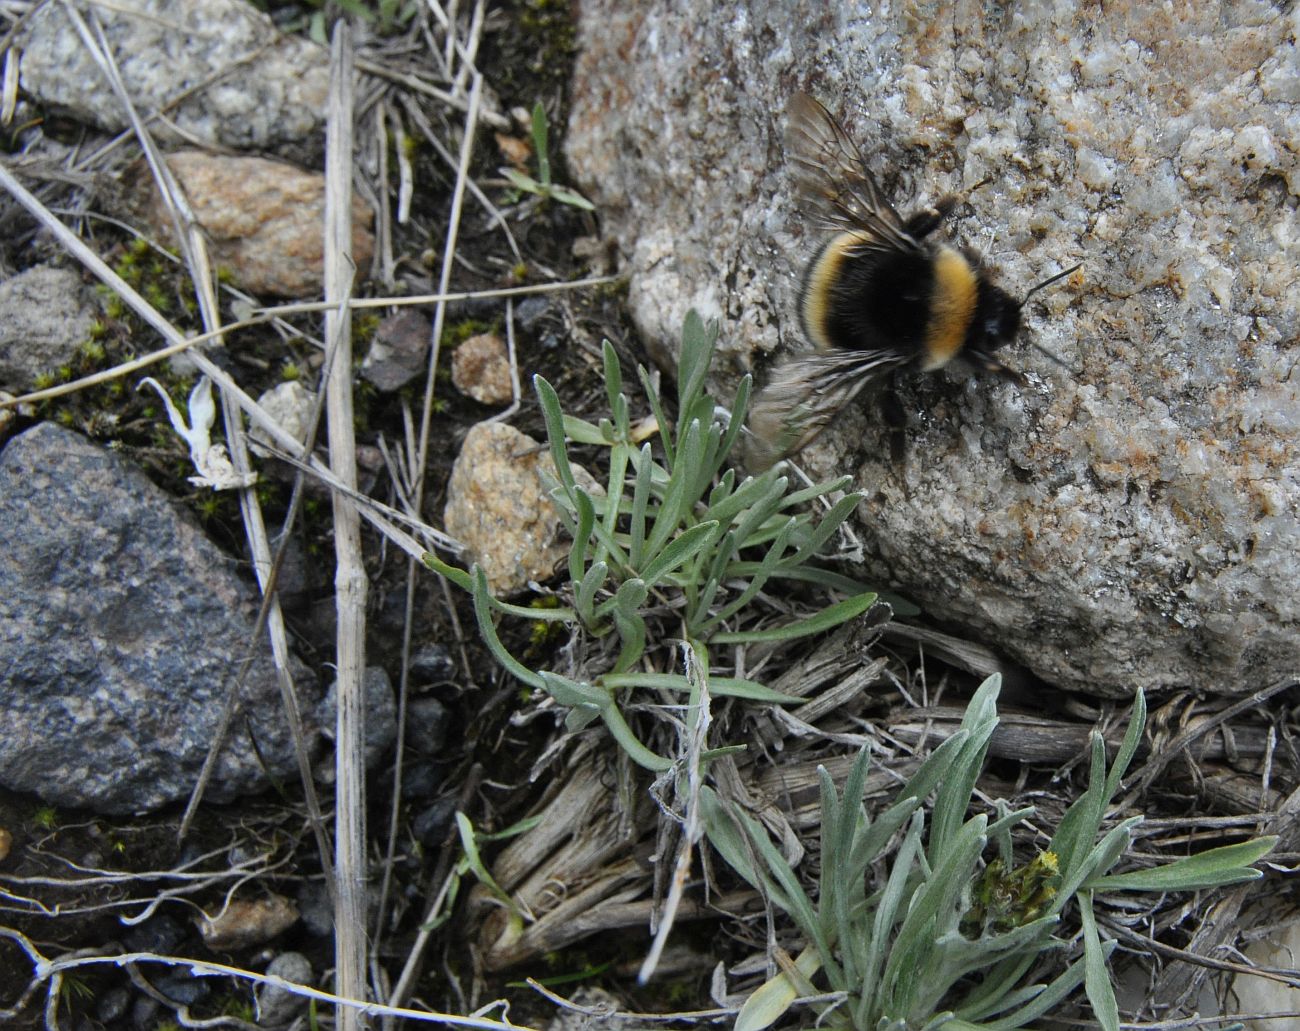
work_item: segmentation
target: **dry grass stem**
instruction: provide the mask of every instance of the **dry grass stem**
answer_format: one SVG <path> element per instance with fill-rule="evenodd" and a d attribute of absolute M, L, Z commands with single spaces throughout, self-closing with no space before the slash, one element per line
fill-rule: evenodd
<path fill-rule="evenodd" d="M 335 549 L 337 718 L 335 742 L 335 987 L 342 998 L 366 1001 L 367 898 L 365 780 L 365 604 L 368 583 L 361 549 L 359 516 L 348 498 L 332 495 Z M 351 37 L 346 21 L 336 22 L 331 46 L 330 87 L 327 115 L 324 270 L 326 301 L 340 306 L 326 312 L 326 341 L 334 353 L 326 388 L 328 446 L 331 470 L 346 487 L 355 490 L 357 477 L 352 388 L 351 320 L 343 304 L 351 292 L 355 268 L 351 253 L 352 227 L 351 216 L 353 148 L 353 71 Z M 361 1010 L 349 1006 L 336 1008 L 336 1026 L 343 1031 L 358 1031 L 368 1025 Z"/>
<path fill-rule="evenodd" d="M 276 322 L 288 315 L 325 312 L 340 307 L 323 302 L 303 302 L 275 306 L 211 332 L 186 337 L 167 322 L 137 293 L 88 249 L 70 249 L 69 250 L 165 338 L 172 341 L 167 346 L 105 370 L 45 389 L 30 392 L 10 400 L 0 400 L 1 409 L 54 399 L 117 379 L 240 330 Z M 617 276 L 599 276 L 579 280 L 477 291 L 451 291 L 444 293 L 395 297 L 349 298 L 343 306 L 349 311 L 394 307 L 410 307 L 459 301 L 522 297 L 598 287 L 617 282 Z M 56 225 L 62 229 L 61 242 L 78 239 L 0 163 L 0 184 L 34 216 L 53 232 Z M 240 403 L 255 424 L 268 428 L 277 425 L 256 407 Z M 291 439 L 281 431 L 276 435 L 283 445 Z"/>
<path fill-rule="evenodd" d="M 112 955 L 92 954 L 71 954 L 52 960 L 43 955 L 30 939 L 9 928 L 0 927 L 0 937 L 14 941 L 28 957 L 34 969 L 34 975 L 15 1006 L 0 1010 L 0 1019 L 12 1019 L 20 1015 L 43 983 L 52 1007 L 46 1009 L 51 1015 L 57 1005 L 59 980 L 67 971 L 99 966 L 124 967 L 137 964 L 153 964 L 182 969 L 196 976 L 230 977 L 247 983 L 279 988 L 296 996 L 334 1006 L 341 1010 L 386 1017 L 491 1031 L 534 1031 L 524 1025 L 476 1017 L 368 1003 L 286 980 L 282 978 L 215 962 L 143 952 L 129 952 Z"/>

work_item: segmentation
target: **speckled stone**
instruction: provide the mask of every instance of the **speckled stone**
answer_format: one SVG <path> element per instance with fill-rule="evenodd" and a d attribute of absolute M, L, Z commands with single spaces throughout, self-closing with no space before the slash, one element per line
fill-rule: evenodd
<path fill-rule="evenodd" d="M 323 151 L 323 121 L 328 85 L 328 53 L 302 36 L 280 34 L 268 16 L 242 0 L 122 0 L 95 8 L 127 88 L 142 117 L 166 110 L 166 119 L 153 119 L 149 129 L 165 144 L 197 142 L 234 148 L 270 151 L 311 164 Z M 130 127 L 129 117 L 61 4 L 42 5 L 23 28 L 15 45 L 22 54 L 20 86 L 45 108 L 66 111 L 79 120 L 115 134 Z"/>
<path fill-rule="evenodd" d="M 774 356 L 806 348 L 793 313 L 801 268 L 822 237 L 795 213 L 783 156 L 784 105 L 795 90 L 809 90 L 844 121 L 902 211 L 951 192 L 965 196 L 940 234 L 975 249 L 1013 295 L 1073 261 L 1086 265 L 1068 281 L 1035 296 L 1026 309 L 1027 331 L 1077 371 L 1063 370 L 1020 342 L 1002 357 L 1028 377 L 1024 387 L 970 377 L 960 368 L 903 377 L 899 395 L 909 418 L 906 462 L 894 463 L 878 408 L 866 394 L 800 459 L 816 477 L 851 470 L 870 499 L 858 511 L 870 543 L 866 574 L 1010 653 L 1053 684 L 1123 696 L 1142 685 L 1243 693 L 1296 668 L 1300 655 L 1300 372 L 1300 63 L 1295 50 L 1300 11 L 1270 4 L 1108 3 L 1104 17 L 1073 5 L 960 6 L 915 2 L 841 9 L 816 3 L 722 2 L 690 11 L 666 0 L 633 6 L 600 0 L 582 5 L 568 149 L 569 168 L 620 239 L 632 274 L 632 311 L 658 360 L 668 362 L 688 307 L 723 322 L 717 378 L 723 390 L 750 367 L 762 377 Z"/>
<path fill-rule="evenodd" d="M 110 813 L 143 813 L 187 797 L 199 775 L 231 687 L 251 643 L 254 658 L 241 685 L 243 708 L 218 759 L 206 797 L 226 802 L 298 773 L 268 646 L 255 636 L 256 592 L 239 574 L 235 560 L 220 551 L 185 512 L 126 459 L 52 423 L 42 423 L 12 439 L 0 454 L 0 521 L 6 541 L 0 551 L 0 776 L 0 786 L 34 794 L 52 805 Z M 304 712 L 314 704 L 319 688 L 296 659 L 292 671 Z M 305 728 L 309 748 L 316 738 L 315 726 Z"/>
<path fill-rule="evenodd" d="M 21 394 L 33 390 L 40 374 L 52 374 L 62 365 L 73 362 L 81 348 L 90 338 L 91 330 L 99 311 L 93 292 L 82 280 L 77 269 L 40 264 L 0 282 L 0 386 Z"/>
<path fill-rule="evenodd" d="M 451 371 L 453 383 L 460 392 L 485 405 L 501 405 L 512 401 L 513 393 L 509 359 L 506 344 L 496 333 L 485 333 L 470 337 L 458 346 L 452 354 Z"/>
<path fill-rule="evenodd" d="M 551 578 L 557 565 L 568 556 L 568 544 L 560 538 L 560 524 L 543 479 L 544 470 L 554 477 L 554 466 L 544 445 L 504 423 L 479 423 L 469 430 L 453 468 L 444 515 L 444 529 L 466 547 L 466 559 L 482 566 L 493 594 L 506 595 L 525 589 L 530 581 L 543 582 Z M 589 489 L 597 489 L 588 475 L 575 466 L 574 471 Z"/>

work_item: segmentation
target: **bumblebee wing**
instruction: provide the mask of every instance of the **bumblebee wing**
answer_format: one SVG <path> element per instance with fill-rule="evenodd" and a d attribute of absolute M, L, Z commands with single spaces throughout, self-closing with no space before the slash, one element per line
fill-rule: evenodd
<path fill-rule="evenodd" d="M 768 385 L 757 395 L 749 410 L 745 455 L 745 466 L 752 472 L 759 472 L 808 445 L 822 432 L 838 412 L 867 385 L 908 360 L 896 352 L 838 350 L 793 358 L 779 366 Z"/>
<path fill-rule="evenodd" d="M 886 198 L 868 167 L 865 157 L 823 105 L 802 91 L 792 97 L 787 108 L 786 157 L 805 212 L 825 228 L 860 233 L 863 238 L 863 245 L 889 251 L 917 251 L 920 245 L 906 230 L 902 219 Z"/>

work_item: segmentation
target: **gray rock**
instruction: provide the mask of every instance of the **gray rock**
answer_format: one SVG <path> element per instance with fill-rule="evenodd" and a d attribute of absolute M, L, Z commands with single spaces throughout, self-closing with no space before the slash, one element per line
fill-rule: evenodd
<path fill-rule="evenodd" d="M 188 796 L 203 762 L 233 678 L 250 639 L 256 608 L 253 589 L 236 573 L 236 563 L 208 540 L 184 512 L 126 460 L 48 422 L 17 436 L 0 455 L 0 526 L 5 527 L 5 546 L 0 551 L 0 726 L 0 785 L 34 793 L 51 804 L 89 808 L 100 813 L 144 812 Z M 260 641 L 242 693 L 248 721 L 239 719 L 218 763 L 207 797 L 221 802 L 268 786 L 263 760 L 277 778 L 295 777 L 296 767 L 268 649 Z M 314 684 L 299 665 L 295 678 L 305 706 L 314 702 Z M 256 751 L 243 728 L 250 724 L 257 739 Z"/>
<path fill-rule="evenodd" d="M 553 303 L 550 299 L 544 296 L 527 297 L 517 304 L 515 310 L 515 318 L 519 327 L 527 331 L 532 331 L 539 320 L 552 311 Z"/>
<path fill-rule="evenodd" d="M 384 668 L 372 666 L 365 669 L 364 676 L 365 706 L 365 756 L 367 769 L 373 769 L 396 739 L 397 723 L 396 699 L 390 679 Z M 318 721 L 325 736 L 333 741 L 337 720 L 337 679 L 329 687 L 319 706 Z M 332 761 L 319 766 L 326 779 L 332 776 L 333 768 Z"/>
<path fill-rule="evenodd" d="M 393 392 L 427 372 L 427 360 L 431 339 L 431 323 L 425 315 L 409 308 L 405 308 L 380 322 L 360 371 L 361 376 L 383 392 Z"/>
<path fill-rule="evenodd" d="M 401 791 L 403 799 L 419 803 L 435 796 L 436 792 L 442 788 L 446 779 L 446 769 L 445 765 L 435 761 L 413 757 L 404 764 Z"/>
<path fill-rule="evenodd" d="M 257 1024 L 263 1027 L 276 1027 L 288 1024 L 309 1004 L 307 998 L 275 985 L 267 985 L 259 988 L 256 995 L 257 1005 Z M 297 984 L 310 985 L 314 975 L 310 961 L 298 952 L 285 952 L 276 956 L 267 967 L 266 973 Z"/>
<path fill-rule="evenodd" d="M 241 0 L 210 0 L 202 3 L 171 0 L 127 0 L 119 4 L 95 8 L 132 99 L 143 116 L 166 110 L 166 119 L 153 121 L 149 128 L 167 144 L 200 142 L 237 149 L 271 151 L 312 165 L 323 149 L 323 120 L 328 87 L 328 56 L 324 49 L 299 35 L 282 35 L 267 16 Z M 27 24 L 16 45 L 22 50 L 21 87 L 46 106 L 62 109 L 75 118 L 114 134 L 129 127 L 127 115 L 62 6 L 45 4 Z"/>
<path fill-rule="evenodd" d="M 192 1006 L 208 997 L 212 991 L 210 978 L 181 972 L 171 972 L 153 976 L 151 985 L 173 1002 L 186 1006 Z"/>
<path fill-rule="evenodd" d="M 131 1025 L 140 1031 L 156 1027 L 156 1017 L 162 1005 L 156 1000 L 146 996 L 137 996 L 132 1005 Z"/>
<path fill-rule="evenodd" d="M 1300 79 L 1295 60 L 1296 11 L 1261 3 L 1191 10 L 1121 2 L 1098 21 L 1076 6 L 966 7 L 958 20 L 945 7 L 875 6 L 832 15 L 817 2 L 626 5 L 603 0 L 580 6 L 578 59 L 567 148 L 570 168 L 626 248 L 634 316 L 658 358 L 668 361 L 688 307 L 724 321 L 717 377 L 724 392 L 751 365 L 762 380 L 774 356 L 806 350 L 793 310 L 803 267 L 824 235 L 796 214 L 783 158 L 784 109 L 793 90 L 810 90 L 845 122 L 901 210 L 910 211 L 948 192 L 964 197 L 938 235 L 982 250 L 999 283 L 1014 294 L 1079 259 L 1086 268 L 1026 306 L 1027 330 L 1079 371 L 1066 373 L 1021 343 L 1002 353 L 1029 381 L 1023 386 L 949 372 L 903 376 L 900 397 L 909 418 L 906 463 L 894 463 L 877 405 L 863 396 L 800 460 L 816 478 L 850 471 L 871 499 L 858 510 L 868 534 L 867 574 L 1004 649 L 1050 682 L 1101 694 L 1180 685 L 1237 694 L 1294 668 L 1300 652 L 1300 521 L 1300 234 L 1294 213 L 1300 189 Z"/>
<path fill-rule="evenodd" d="M 127 927 L 122 934 L 122 941 L 126 948 L 131 951 L 167 954 L 179 948 L 181 943 L 189 933 L 189 929 L 168 914 L 164 912 L 155 914 L 143 923 Z"/>
<path fill-rule="evenodd" d="M 425 683 L 429 684 L 446 682 L 453 679 L 455 674 L 455 663 L 446 646 L 438 643 L 432 643 L 418 648 L 411 657 L 410 664 L 411 674 Z"/>
<path fill-rule="evenodd" d="M 450 832 L 456 811 L 457 801 L 455 797 L 446 797 L 418 811 L 411 821 L 411 830 L 414 836 L 427 847 L 436 848 L 445 843 Z"/>
<path fill-rule="evenodd" d="M 406 741 L 413 749 L 420 753 L 439 757 L 445 748 L 451 716 L 446 707 L 434 697 L 419 697 L 411 700 L 407 706 Z"/>
<path fill-rule="evenodd" d="M 31 268 L 0 283 L 0 384 L 17 394 L 33 390 L 37 375 L 51 372 L 76 357 L 81 346 L 87 341 L 98 310 L 93 294 L 75 269 L 43 265 Z"/>
<path fill-rule="evenodd" d="M 96 1016 L 106 1025 L 111 1026 L 124 1015 L 131 1001 L 131 992 L 124 987 L 116 986 L 103 992 L 99 997 L 96 1003 Z"/>
<path fill-rule="evenodd" d="M 300 886 L 296 898 L 302 924 L 308 932 L 318 937 L 326 937 L 333 933 L 333 910 L 328 890 L 321 881 L 307 881 Z"/>

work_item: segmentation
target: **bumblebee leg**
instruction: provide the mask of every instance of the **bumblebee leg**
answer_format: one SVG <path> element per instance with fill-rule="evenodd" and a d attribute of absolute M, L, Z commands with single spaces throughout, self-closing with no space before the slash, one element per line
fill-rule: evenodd
<path fill-rule="evenodd" d="M 906 457 L 906 436 L 907 416 L 897 391 L 896 377 L 891 374 L 879 394 L 879 402 L 883 422 L 888 432 L 891 462 L 895 465 L 904 465 Z"/>
<path fill-rule="evenodd" d="M 959 198 L 954 195 L 948 195 L 939 199 L 932 205 L 912 215 L 905 224 L 904 228 L 908 235 L 917 240 L 922 239 L 939 226 L 957 204 Z"/>
<path fill-rule="evenodd" d="M 1021 387 L 1026 385 L 1025 377 L 1017 371 L 1003 364 L 990 353 L 978 351 L 969 351 L 965 356 L 979 368 L 983 370 L 997 375 Z"/>

